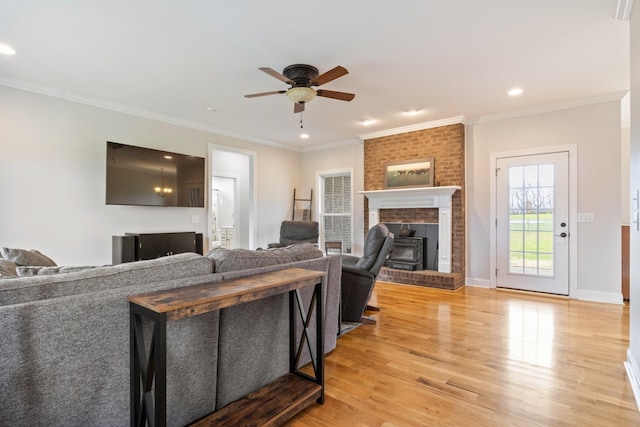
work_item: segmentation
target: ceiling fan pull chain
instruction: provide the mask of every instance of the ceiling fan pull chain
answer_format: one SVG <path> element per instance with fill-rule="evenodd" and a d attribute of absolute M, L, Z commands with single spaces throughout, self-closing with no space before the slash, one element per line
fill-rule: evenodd
<path fill-rule="evenodd" d="M 303 112 L 300 112 L 300 128 L 303 129 Z"/>

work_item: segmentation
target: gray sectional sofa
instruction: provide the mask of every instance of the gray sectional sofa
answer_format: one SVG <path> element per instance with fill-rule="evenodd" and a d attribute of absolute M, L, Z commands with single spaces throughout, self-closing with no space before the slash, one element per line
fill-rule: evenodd
<path fill-rule="evenodd" d="M 217 249 L 207 255 L 183 254 L 153 260 L 58 273 L 31 271 L 34 276 L 0 280 L 0 426 L 123 426 L 129 424 L 129 311 L 127 296 L 142 293 L 247 276 L 290 267 L 306 268 L 326 272 L 324 348 L 327 353 L 335 348 L 338 330 L 341 260 L 339 256 L 324 257 L 314 245 L 304 245 L 261 251 Z M 286 295 L 276 296 L 167 324 L 167 391 L 168 425 L 186 425 L 218 409 L 288 372 L 288 299 Z M 309 288 L 302 293 L 308 300 L 313 290 Z"/>

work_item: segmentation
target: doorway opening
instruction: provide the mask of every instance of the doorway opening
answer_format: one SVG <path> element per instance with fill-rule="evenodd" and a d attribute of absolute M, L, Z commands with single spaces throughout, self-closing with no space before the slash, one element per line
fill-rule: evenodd
<path fill-rule="evenodd" d="M 216 247 L 233 248 L 238 246 L 235 237 L 235 212 L 237 208 L 238 197 L 237 192 L 237 176 L 229 176 L 214 173 L 211 182 L 211 209 L 210 213 L 211 219 L 210 230 L 210 235 L 211 247 Z"/>
<path fill-rule="evenodd" d="M 222 246 L 223 239 L 227 247 L 236 247 L 254 249 L 257 241 L 255 178 L 256 153 L 252 151 L 242 150 L 231 147 L 209 144 L 210 161 L 211 205 L 209 211 L 208 231 L 209 239 L 209 247 Z"/>

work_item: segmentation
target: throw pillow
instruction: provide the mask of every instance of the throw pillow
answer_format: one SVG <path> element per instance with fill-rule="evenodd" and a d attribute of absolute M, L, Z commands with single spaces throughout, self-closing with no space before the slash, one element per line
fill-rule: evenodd
<path fill-rule="evenodd" d="M 9 260 L 4 259 L 0 259 L 0 279 L 9 278 L 17 277 L 16 264 Z"/>
<path fill-rule="evenodd" d="M 56 263 L 48 257 L 36 250 L 15 249 L 3 247 L 0 250 L 0 255 L 4 258 L 9 260 L 20 266 L 56 266 Z"/>

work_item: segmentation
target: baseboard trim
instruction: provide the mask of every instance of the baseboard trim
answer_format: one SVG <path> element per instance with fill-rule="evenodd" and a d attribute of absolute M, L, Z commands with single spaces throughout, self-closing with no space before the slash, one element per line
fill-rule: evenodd
<path fill-rule="evenodd" d="M 636 404 L 640 411 L 640 371 L 634 357 L 629 348 L 627 351 L 627 360 L 624 364 L 631 387 L 635 398 Z"/>
<path fill-rule="evenodd" d="M 623 304 L 624 302 L 622 295 L 622 293 L 606 292 L 586 290 L 578 290 L 578 297 L 577 299 L 581 300 L 597 302 L 605 303 L 618 304 Z"/>
<path fill-rule="evenodd" d="M 491 282 L 490 280 L 474 278 L 466 277 L 465 280 L 465 285 L 468 286 L 478 287 L 485 288 L 492 288 Z"/>
<path fill-rule="evenodd" d="M 578 290 L 577 300 L 581 300 L 604 303 L 617 304 L 624 304 L 622 293 L 612 292 L 608 292 L 585 290 Z M 494 289 L 490 280 L 470 277 L 465 277 L 465 285 L 475 287 Z"/>

